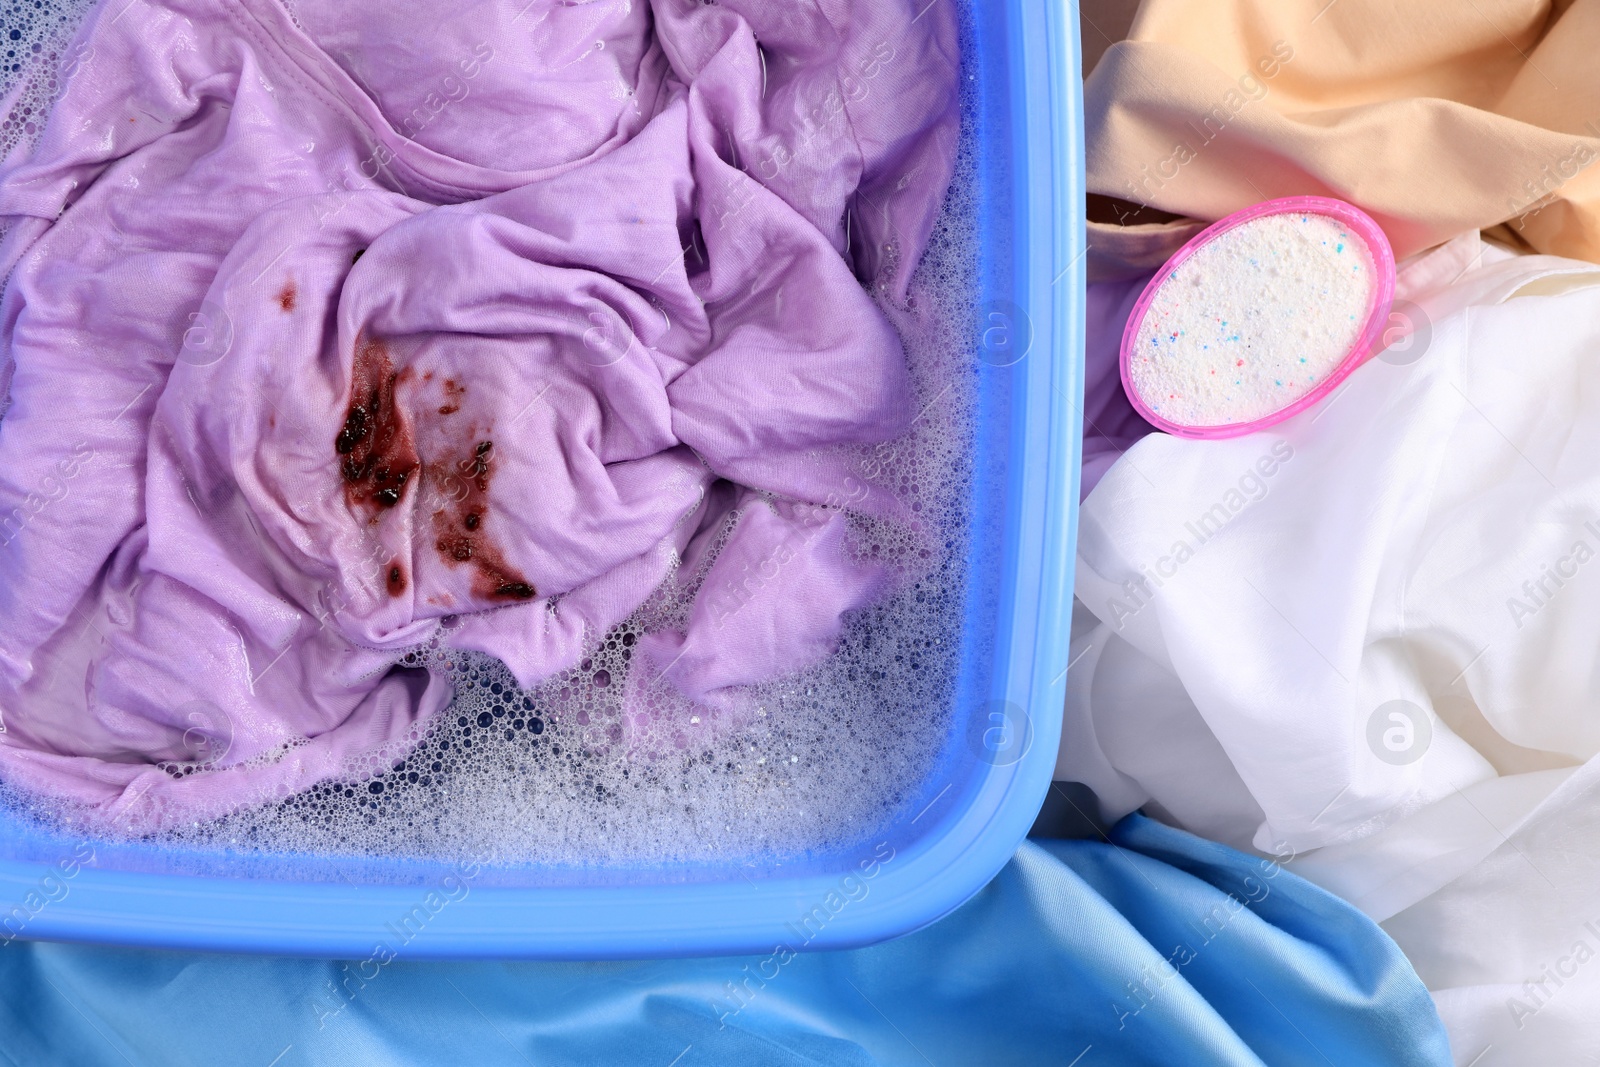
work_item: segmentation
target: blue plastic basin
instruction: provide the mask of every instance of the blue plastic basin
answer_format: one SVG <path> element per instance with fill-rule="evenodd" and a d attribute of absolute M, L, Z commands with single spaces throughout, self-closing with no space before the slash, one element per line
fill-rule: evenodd
<path fill-rule="evenodd" d="M 902 821 L 865 831 L 866 846 L 775 870 L 734 867 L 549 872 L 460 868 L 424 862 L 178 854 L 134 844 L 85 843 L 0 819 L 0 936 L 348 958 L 459 957 L 615 958 L 850 947 L 910 932 L 955 909 L 999 871 L 1026 833 L 1050 784 L 1057 750 L 1065 682 L 1081 441 L 1085 240 L 1080 59 L 1073 8 L 1050 0 L 932 0 L 968 4 L 967 64 L 976 96 L 967 116 L 977 143 L 981 282 L 973 317 L 978 426 L 962 657 L 948 758 Z"/>

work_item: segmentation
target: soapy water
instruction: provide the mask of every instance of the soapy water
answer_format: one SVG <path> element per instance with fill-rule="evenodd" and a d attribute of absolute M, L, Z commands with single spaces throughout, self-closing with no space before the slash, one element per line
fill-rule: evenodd
<path fill-rule="evenodd" d="M 888 564 L 899 577 L 879 602 L 847 617 L 837 653 L 810 669 L 750 689 L 748 714 L 732 729 L 658 681 L 650 693 L 655 712 L 644 737 L 624 732 L 622 701 L 640 636 L 681 621 L 698 590 L 668 581 L 632 617 L 597 641 L 580 664 L 527 691 L 494 658 L 426 645 L 408 654 L 399 666 L 445 671 L 456 690 L 450 706 L 389 749 L 368 752 L 335 778 L 303 791 L 143 837 L 145 842 L 206 852 L 368 855 L 540 865 L 604 865 L 786 857 L 847 846 L 910 810 L 950 744 L 966 567 L 974 391 L 987 349 L 975 314 L 975 173 L 970 121 L 965 121 L 954 178 L 905 307 L 897 308 L 918 415 L 906 437 L 857 451 L 860 476 L 893 489 L 924 525 L 920 533 L 867 517 L 851 516 L 851 551 Z M 226 762 L 230 726 L 218 708 L 198 705 L 185 711 L 187 759 L 163 767 L 172 775 L 203 774 Z M 76 0 L 29 24 L 43 55 L 63 56 L 72 27 L 92 5 Z M 81 821 L 68 805 L 0 788 L 0 801 L 16 816 L 62 829 Z M 36 134 L 24 124 L 0 132 L 0 147 L 9 148 Z M 29 114 L 43 115 L 51 97 L 44 95 Z M 59 79 L 52 75 L 38 90 L 53 93 Z"/>
<path fill-rule="evenodd" d="M 964 157 L 913 290 L 918 330 L 905 338 L 920 417 L 907 437 L 859 453 L 862 475 L 892 484 L 933 529 L 920 535 L 862 518 L 852 525 L 852 550 L 895 564 L 907 580 L 882 601 L 848 618 L 837 653 L 813 668 L 751 689 L 749 722 L 730 730 L 662 684 L 654 686 L 655 713 L 645 737 L 625 739 L 622 700 L 640 636 L 681 620 L 698 589 L 668 583 L 631 618 L 601 639 L 580 664 L 529 690 L 519 690 L 508 669 L 488 656 L 426 646 L 408 655 L 401 665 L 445 670 L 456 688 L 453 703 L 395 750 L 371 752 L 344 775 L 284 800 L 176 828 L 155 838 L 185 847 L 242 851 L 392 855 L 546 865 L 597 865 L 787 856 L 848 845 L 910 809 L 939 761 L 950 736 L 966 554 L 962 503 L 970 487 L 970 408 L 975 365 L 971 327 L 971 161 Z"/>
<path fill-rule="evenodd" d="M 76 32 L 94 6 L 97 0 L 0 0 L 0 98 L 5 101 L 0 126 L 0 159 L 8 159 L 20 146 L 23 152 L 35 145 L 51 106 L 64 84 L 93 61 L 93 51 L 88 45 L 72 42 Z M 0 217 L 0 239 L 9 230 L 10 218 Z"/>
<path fill-rule="evenodd" d="M 0 96 L 16 95 L 0 122 L 0 158 L 6 158 L 19 143 L 33 144 L 61 85 L 92 61 L 92 48 L 85 44 L 72 42 L 72 38 L 97 0 L 13 0 L 0 5 Z"/>

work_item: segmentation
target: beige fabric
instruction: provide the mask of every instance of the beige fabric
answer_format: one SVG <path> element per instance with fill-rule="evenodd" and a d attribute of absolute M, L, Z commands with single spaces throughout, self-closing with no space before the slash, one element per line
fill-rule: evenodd
<path fill-rule="evenodd" d="M 1600 262 L 1600 76 L 1600 0 L 1241 0 L 1144 0 L 1125 41 L 1107 46 L 1085 85 L 1088 190 L 1207 222 L 1267 198 L 1303 194 L 1333 195 L 1362 207 L 1383 226 L 1400 258 L 1470 230 L 1500 227 L 1499 238 L 1538 251 Z M 1091 223 L 1092 275 L 1110 278 L 1151 260 L 1157 246 L 1175 248 L 1194 227 L 1185 221 L 1119 227 L 1114 221 Z"/>

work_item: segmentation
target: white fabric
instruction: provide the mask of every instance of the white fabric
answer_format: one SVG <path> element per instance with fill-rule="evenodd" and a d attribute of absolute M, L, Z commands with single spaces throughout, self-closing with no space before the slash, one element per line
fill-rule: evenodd
<path fill-rule="evenodd" d="M 1111 469 L 1083 505 L 1065 726 L 1056 777 L 1090 784 L 1110 818 L 1141 806 L 1205 836 L 1290 857 L 1290 866 L 1382 920 L 1434 992 L 1460 1063 L 1565 1063 L 1598 1046 L 1592 1021 L 1600 1011 L 1600 727 L 1600 267 L 1548 256 L 1515 257 L 1468 236 L 1405 265 L 1402 313 L 1422 324 L 1413 351 L 1369 362 L 1333 398 L 1270 431 L 1223 442 L 1148 436 Z M 1413 763 L 1379 758 L 1390 719 L 1374 714 L 1392 700 L 1409 700 L 1424 713 L 1432 738 Z"/>
<path fill-rule="evenodd" d="M 1156 798 L 1152 769 L 1187 760 L 1212 769 L 1161 803 L 1180 823 L 1234 840 L 1251 807 L 1221 782 L 1217 753 L 1195 749 L 1196 714 L 1262 812 L 1252 838 L 1259 849 L 1296 852 L 1360 838 L 1501 772 L 1577 765 L 1600 749 L 1600 716 L 1591 715 L 1600 617 L 1600 534 L 1600 267 L 1549 257 L 1482 257 L 1451 283 L 1417 295 L 1430 340 L 1413 362 L 1372 359 L 1326 402 L 1267 432 L 1224 441 L 1194 441 L 1156 434 L 1137 443 L 1086 499 L 1080 519 L 1078 594 L 1105 632 L 1079 635 L 1089 654 L 1074 669 L 1059 776 L 1085 781 L 1118 809 Z M 1408 701 L 1428 717 L 1432 742 L 1414 763 L 1385 762 L 1368 743 L 1369 719 L 1391 701 Z M 1413 277 L 1459 259 L 1466 244 L 1456 241 L 1407 272 Z M 1137 736 L 1139 753 L 1114 750 L 1116 736 Z"/>
<path fill-rule="evenodd" d="M 1574 772 L 1482 861 L 1427 897 L 1383 923 L 1431 991 L 1448 1030 L 1457 1064 L 1481 1066 L 1595 1064 L 1600 1042 L 1600 840 L 1600 760 L 1593 760 Z"/>

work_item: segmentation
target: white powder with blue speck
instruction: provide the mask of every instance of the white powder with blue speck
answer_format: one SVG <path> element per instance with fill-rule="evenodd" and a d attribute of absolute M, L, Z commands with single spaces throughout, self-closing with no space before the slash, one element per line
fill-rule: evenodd
<path fill-rule="evenodd" d="M 1203 245 L 1160 284 L 1143 317 L 1128 363 L 1129 381 L 1142 402 L 1159 417 L 1182 426 L 1213 427 L 1252 422 L 1279 411 L 1309 394 L 1338 367 L 1363 333 L 1376 278 L 1373 256 L 1364 239 L 1339 220 L 1322 214 L 1291 212 L 1264 216 L 1237 226 Z"/>

